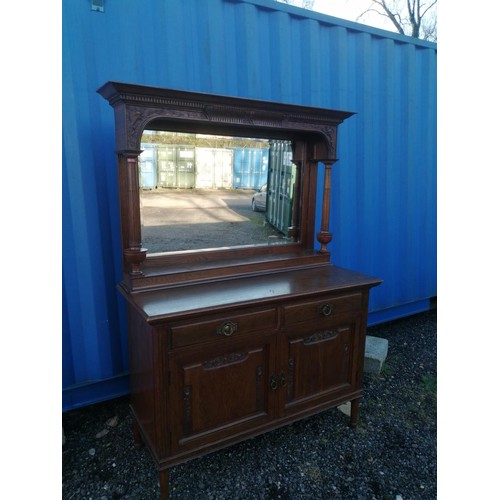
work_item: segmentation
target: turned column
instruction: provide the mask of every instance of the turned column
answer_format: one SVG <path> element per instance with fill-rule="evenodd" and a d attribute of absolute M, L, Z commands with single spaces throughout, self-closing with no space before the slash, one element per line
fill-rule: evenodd
<path fill-rule="evenodd" d="M 337 160 L 325 160 L 324 163 L 325 167 L 324 178 L 324 186 L 323 193 L 322 212 L 321 227 L 320 231 L 317 235 L 317 241 L 321 244 L 320 253 L 324 253 L 328 252 L 327 245 L 332 239 L 332 235 L 329 231 L 330 211 L 330 202 L 331 180 L 331 169 L 332 165 Z"/>
<path fill-rule="evenodd" d="M 140 150 L 123 150 L 117 152 L 118 158 L 120 201 L 120 208 L 122 241 L 123 261 L 124 271 L 133 275 L 138 275 L 142 274 L 140 266 L 146 257 L 147 249 L 142 249 L 141 236 L 140 203 L 138 158 L 141 152 Z"/>

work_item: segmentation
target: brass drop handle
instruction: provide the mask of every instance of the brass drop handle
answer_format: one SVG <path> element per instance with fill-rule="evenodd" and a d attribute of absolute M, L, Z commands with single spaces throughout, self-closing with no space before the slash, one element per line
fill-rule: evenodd
<path fill-rule="evenodd" d="M 284 371 L 282 370 L 280 373 L 280 383 L 281 387 L 285 388 L 287 384 L 287 382 Z"/>
<path fill-rule="evenodd" d="M 225 321 L 225 322 L 218 326 L 217 329 L 217 333 L 218 335 L 222 335 L 227 337 L 231 335 L 235 332 L 237 331 L 237 324 L 230 321 Z"/>
<path fill-rule="evenodd" d="M 278 386 L 275 374 L 273 372 L 271 375 L 270 382 L 270 386 L 273 391 L 277 389 Z"/>
<path fill-rule="evenodd" d="M 332 304 L 330 303 L 325 303 L 327 304 L 323 304 L 320 309 L 320 313 L 324 316 L 328 316 L 331 315 L 333 308 Z"/>

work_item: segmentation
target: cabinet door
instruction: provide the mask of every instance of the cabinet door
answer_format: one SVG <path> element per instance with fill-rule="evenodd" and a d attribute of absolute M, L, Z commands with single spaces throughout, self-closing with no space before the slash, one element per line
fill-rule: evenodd
<path fill-rule="evenodd" d="M 276 334 L 272 331 L 272 335 L 258 335 L 250 340 L 222 342 L 210 345 L 205 345 L 201 350 L 199 346 L 174 351 L 170 358 L 170 401 L 172 405 L 170 416 L 171 442 L 173 454 L 204 446 L 212 442 L 226 439 L 265 423 L 274 417 L 274 401 L 269 390 L 269 380 L 275 361 Z"/>
<path fill-rule="evenodd" d="M 304 303 L 303 315 L 290 315 L 294 319 L 285 324 L 282 340 L 282 356 L 280 360 L 280 377 L 283 389 L 281 411 L 282 415 L 287 415 L 308 410 L 315 407 L 319 408 L 337 400 L 343 399 L 359 390 L 357 373 L 358 365 L 361 330 L 361 316 L 354 306 L 350 309 L 343 307 L 336 311 L 331 305 L 336 301 L 326 300 Z M 300 306 L 293 306 L 291 309 L 294 314 L 300 310 Z"/>

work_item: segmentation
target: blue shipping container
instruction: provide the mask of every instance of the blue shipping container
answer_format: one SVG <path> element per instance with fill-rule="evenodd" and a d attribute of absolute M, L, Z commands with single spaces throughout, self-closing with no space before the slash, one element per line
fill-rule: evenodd
<path fill-rule="evenodd" d="M 141 144 L 141 148 L 143 151 L 139 157 L 139 161 L 140 187 L 143 189 L 155 189 L 157 186 L 157 149 L 155 145 Z"/>
<path fill-rule="evenodd" d="M 259 189 L 267 182 L 269 149 L 265 148 L 235 148 L 233 158 L 233 187 L 245 189 Z"/>
<path fill-rule="evenodd" d="M 121 252 L 113 109 L 95 90 L 109 80 L 352 111 L 357 113 L 339 127 L 338 162 L 333 165 L 331 200 L 332 262 L 385 280 L 370 296 L 370 324 L 428 309 L 430 298 L 436 295 L 436 44 L 365 26 L 269 0 L 122 0 L 106 2 L 104 12 L 92 11 L 87 1 L 62 2 L 62 97 L 63 149 L 62 153 L 63 273 L 63 409 L 73 408 L 128 393 L 128 366 L 125 306 L 115 287 L 121 278 Z M 319 165 L 318 194 L 322 193 L 322 169 Z M 316 232 L 322 220 L 318 208 Z"/>

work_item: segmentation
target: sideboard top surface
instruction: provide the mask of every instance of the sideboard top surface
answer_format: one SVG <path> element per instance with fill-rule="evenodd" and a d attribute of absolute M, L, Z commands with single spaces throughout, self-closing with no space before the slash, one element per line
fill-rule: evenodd
<path fill-rule="evenodd" d="M 261 305 L 285 298 L 302 297 L 326 292 L 345 291 L 374 287 L 380 284 L 381 280 L 332 265 L 325 265 L 316 267 L 241 278 L 214 282 L 184 285 L 132 294 L 124 293 L 127 299 L 145 318 L 151 324 L 157 323 L 175 316 L 207 312 L 219 307 L 227 309 L 244 305 Z"/>

